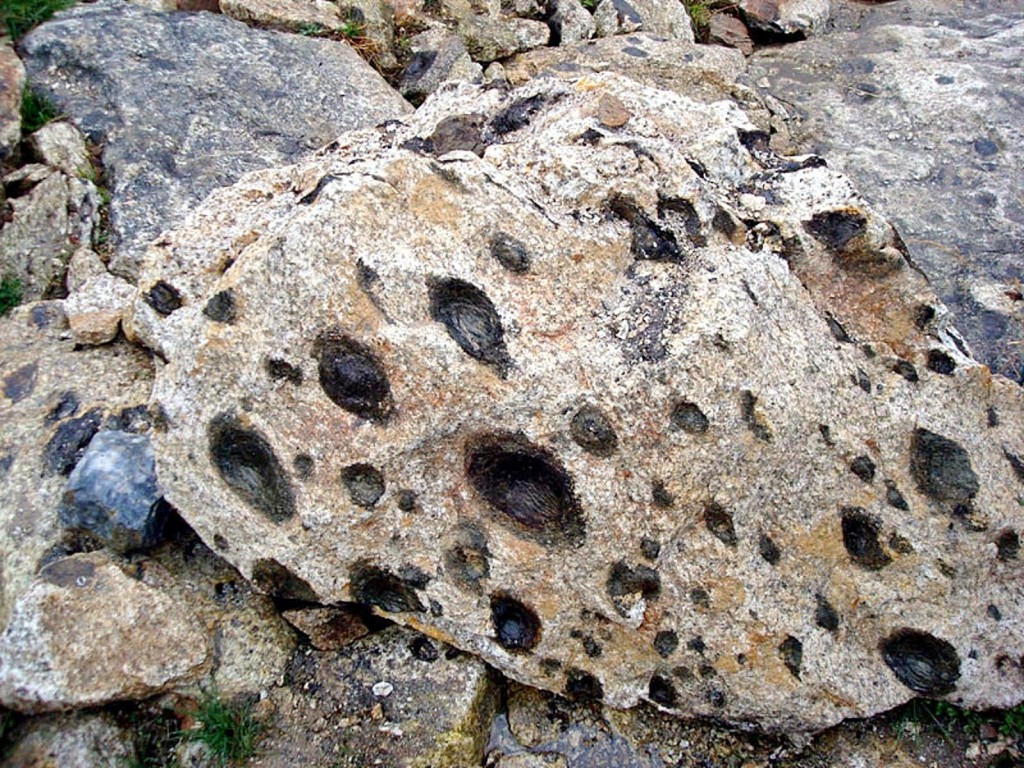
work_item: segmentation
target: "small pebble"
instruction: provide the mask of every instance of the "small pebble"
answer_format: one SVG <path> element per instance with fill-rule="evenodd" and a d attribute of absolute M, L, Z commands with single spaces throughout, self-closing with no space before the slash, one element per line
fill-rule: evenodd
<path fill-rule="evenodd" d="M 374 695 L 382 698 L 390 695 L 394 689 L 392 684 L 386 681 L 379 681 L 372 686 L 372 691 Z"/>

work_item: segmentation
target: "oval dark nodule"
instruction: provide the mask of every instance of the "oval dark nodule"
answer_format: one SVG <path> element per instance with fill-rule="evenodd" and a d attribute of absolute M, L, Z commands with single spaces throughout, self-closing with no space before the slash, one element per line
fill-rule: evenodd
<path fill-rule="evenodd" d="M 318 360 L 319 380 L 326 395 L 338 406 L 362 418 L 374 421 L 384 421 L 389 414 L 391 394 L 389 381 L 383 365 L 367 346 L 359 343 L 337 330 L 330 330 L 320 335 L 314 344 L 313 353 Z"/>
<path fill-rule="evenodd" d="M 934 696 L 952 692 L 960 675 L 960 659 L 954 647 L 948 642 L 921 631 L 904 628 L 895 631 L 880 643 L 880 649 L 884 660 L 903 685 L 918 693 Z"/>

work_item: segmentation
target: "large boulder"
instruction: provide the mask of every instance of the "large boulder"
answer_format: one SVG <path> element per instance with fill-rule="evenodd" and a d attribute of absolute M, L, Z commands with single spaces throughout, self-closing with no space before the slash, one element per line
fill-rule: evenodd
<path fill-rule="evenodd" d="M 151 250 L 128 330 L 166 358 L 156 377 L 152 407 L 164 416 L 153 443 L 167 499 L 242 572 L 307 602 L 356 601 L 473 653 L 529 685 L 625 708 L 645 699 L 675 715 L 702 715 L 779 730 L 815 728 L 888 709 L 920 693 L 975 706 L 1007 706 L 1021 699 L 1020 529 L 1024 524 L 1024 393 L 963 353 L 946 313 L 890 225 L 817 156 L 779 158 L 744 113 L 728 102 L 705 104 L 615 75 L 590 74 L 573 82 L 539 78 L 518 89 L 447 86 L 404 124 L 347 134 L 340 146 L 296 166 L 252 174 L 215 195 Z"/>
<path fill-rule="evenodd" d="M 233 182 L 247 171 L 290 161 L 332 140 L 341 132 L 403 115 L 411 109 L 346 43 L 254 29 L 219 14 L 154 12 L 119 0 L 102 0 L 73 8 L 35 30 L 20 43 L 30 83 L 95 142 L 104 146 L 104 163 L 111 196 L 110 217 L 115 255 L 110 267 L 116 275 L 133 280 L 146 243 L 181 220 L 188 209 L 215 188 Z"/>
<path fill-rule="evenodd" d="M 768 96 L 778 117 L 773 143 L 785 151 L 825 153 L 831 165 L 853 178 L 868 200 L 896 221 L 913 259 L 928 275 L 976 356 L 994 370 L 1024 384 L 1024 259 L 1024 209 L 1020 195 L 1020 168 L 1024 166 L 1024 126 L 1019 115 L 1024 99 L 1024 81 L 1019 75 L 1019 52 L 1024 44 L 1024 1 L 988 0 L 971 4 L 906 0 L 888 5 L 836 4 L 838 30 L 825 36 L 787 46 L 761 49 L 750 61 L 750 75 Z"/>

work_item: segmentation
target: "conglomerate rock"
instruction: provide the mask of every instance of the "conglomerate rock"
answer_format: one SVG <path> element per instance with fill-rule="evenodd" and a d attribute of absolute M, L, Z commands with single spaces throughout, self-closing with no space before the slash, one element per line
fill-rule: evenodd
<path fill-rule="evenodd" d="M 1024 402 L 1020 389 L 964 355 L 943 306 L 908 259 L 901 238 L 817 156 L 777 158 L 766 135 L 730 102 L 704 104 L 614 75 L 537 80 L 517 89 L 446 86 L 404 123 L 349 134 L 301 165 L 251 174 L 212 195 L 180 228 L 153 245 L 126 328 L 163 356 L 150 407 L 162 416 L 154 444 L 164 494 L 204 539 L 267 591 L 308 602 L 353 601 L 480 656 L 517 681 L 626 708 L 643 699 L 677 715 L 702 715 L 779 730 L 810 729 L 890 708 L 920 693 L 972 706 L 1005 706 L 1021 699 L 1024 644 L 1019 538 L 1024 519 Z"/>

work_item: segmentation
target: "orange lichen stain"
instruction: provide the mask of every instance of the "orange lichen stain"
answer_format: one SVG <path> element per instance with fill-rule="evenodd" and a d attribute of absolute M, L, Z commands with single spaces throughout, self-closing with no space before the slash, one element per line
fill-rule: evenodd
<path fill-rule="evenodd" d="M 422 178 L 415 182 L 409 198 L 409 210 L 416 217 L 432 224 L 454 226 L 458 224 L 468 209 L 458 201 L 454 200 L 451 191 L 451 185 L 438 177 L 430 175 Z"/>
<path fill-rule="evenodd" d="M 712 588 L 711 593 L 712 606 L 717 610 L 732 610 L 742 606 L 746 596 L 745 589 L 741 580 L 726 577 L 718 580 Z"/>
<path fill-rule="evenodd" d="M 455 645 L 456 642 L 453 636 L 428 623 L 421 622 L 414 615 L 407 615 L 405 618 L 406 625 L 431 638 L 450 645 Z M 374 609 L 374 613 L 386 618 L 393 619 L 392 615 Z"/>
<path fill-rule="evenodd" d="M 821 567 L 848 560 L 848 555 L 844 546 L 838 511 L 834 518 L 825 517 L 816 526 L 793 539 L 789 546 L 794 550 L 793 554 L 802 558 L 821 558 L 817 565 Z"/>

